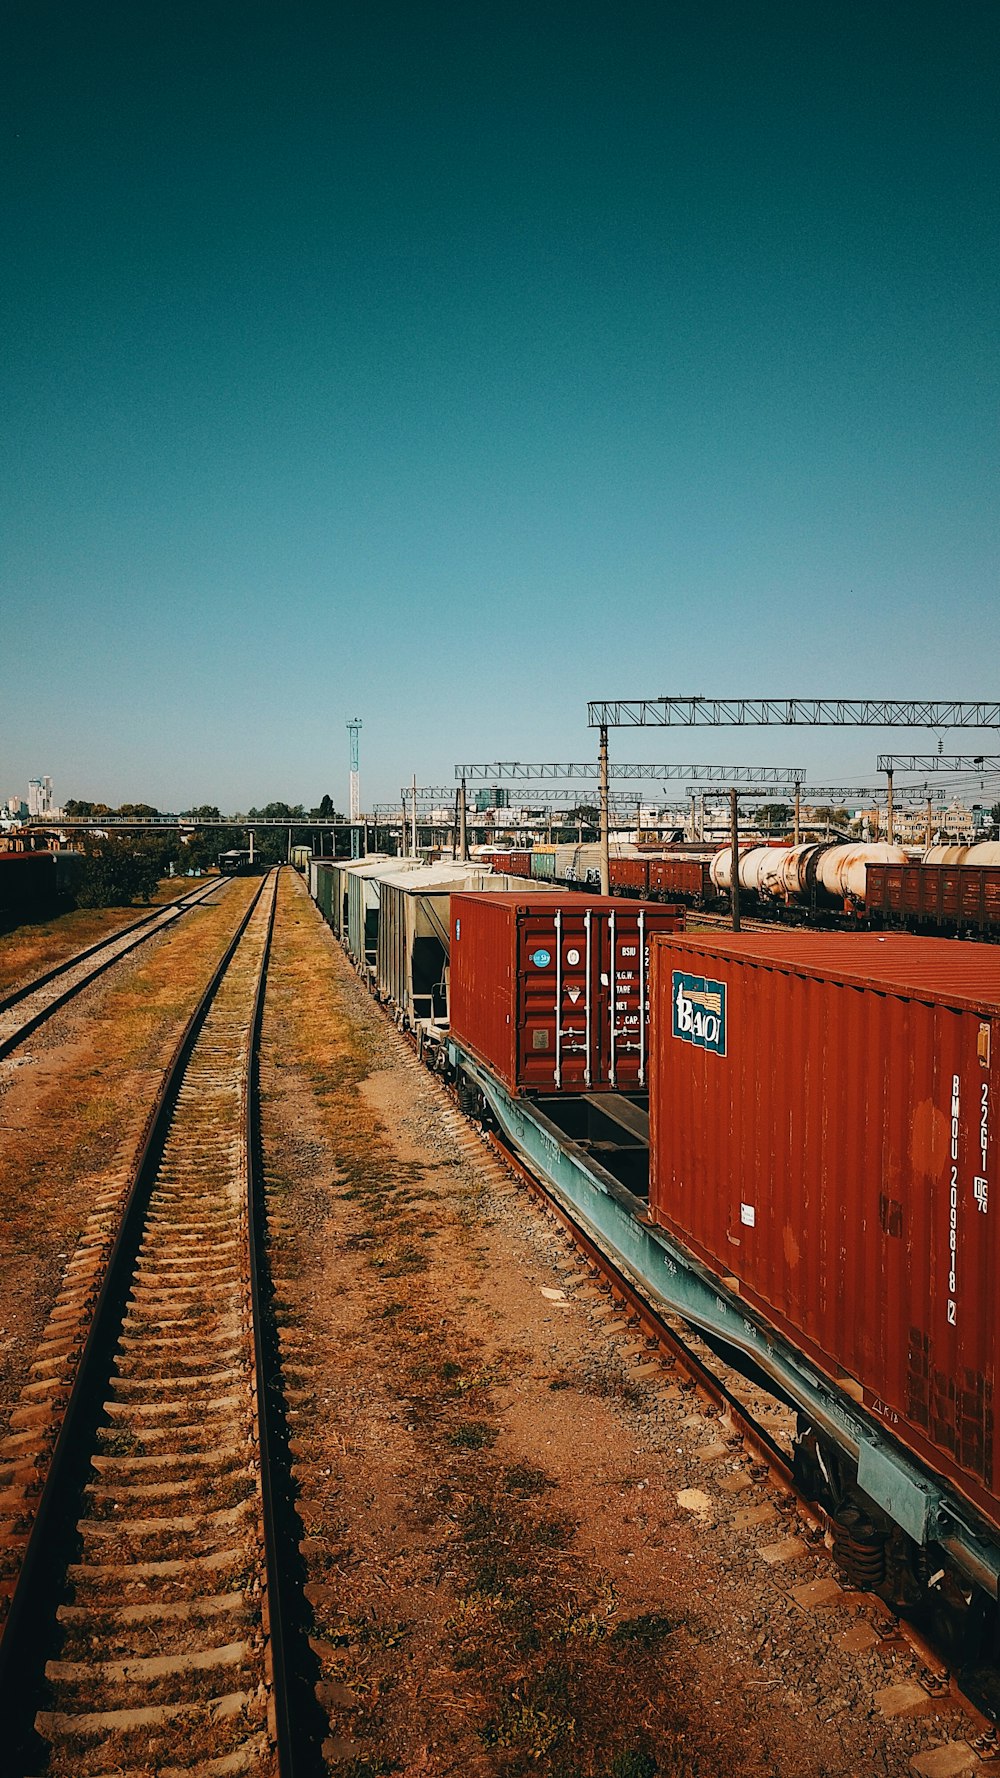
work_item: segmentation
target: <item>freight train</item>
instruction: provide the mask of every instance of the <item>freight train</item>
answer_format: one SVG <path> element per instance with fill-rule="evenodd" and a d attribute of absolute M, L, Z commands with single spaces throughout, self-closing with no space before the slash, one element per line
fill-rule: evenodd
<path fill-rule="evenodd" d="M 786 922 L 897 928 L 993 938 L 1000 936 L 1000 845 L 989 841 L 973 846 L 931 847 L 920 860 L 901 847 L 884 843 L 824 844 L 810 841 L 797 845 L 749 844 L 739 852 L 740 901 L 756 915 Z M 730 906 L 732 883 L 732 847 L 710 850 L 686 846 L 657 853 L 613 847 L 608 864 L 611 894 L 643 899 L 679 901 L 695 909 L 722 910 Z M 600 883 L 599 847 L 592 845 L 558 845 L 492 853 L 495 868 L 507 874 L 592 890 Z"/>
<path fill-rule="evenodd" d="M 1000 1423 L 994 1405 L 1000 1356 L 998 1198 L 995 1123 L 1000 1071 L 1000 954 L 993 946 L 891 934 L 772 930 L 722 936 L 685 932 L 682 907 L 591 899 L 506 876 L 474 885 L 403 860 L 339 866 L 310 865 L 310 889 L 357 967 L 474 1117 L 494 1126 L 607 1255 L 663 1309 L 682 1316 L 726 1363 L 796 1411 L 795 1471 L 804 1492 L 831 1514 L 833 1554 L 852 1583 L 872 1588 L 950 1649 L 953 1666 L 982 1669 L 978 1694 L 996 1715 L 1000 1658 Z M 436 994 L 418 996 L 413 959 L 431 930 L 438 946 Z M 413 907 L 405 919 L 393 899 L 407 884 Z"/>

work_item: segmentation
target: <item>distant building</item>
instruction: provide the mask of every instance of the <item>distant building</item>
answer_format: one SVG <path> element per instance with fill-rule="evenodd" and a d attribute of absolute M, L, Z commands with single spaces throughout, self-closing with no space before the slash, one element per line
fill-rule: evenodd
<path fill-rule="evenodd" d="M 44 817 L 53 813 L 52 787 L 51 777 L 46 776 L 28 781 L 28 815 L 34 817 Z"/>

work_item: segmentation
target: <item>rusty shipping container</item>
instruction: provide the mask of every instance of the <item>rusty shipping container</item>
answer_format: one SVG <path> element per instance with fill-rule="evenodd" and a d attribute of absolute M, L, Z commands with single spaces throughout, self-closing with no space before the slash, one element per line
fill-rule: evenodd
<path fill-rule="evenodd" d="M 451 904 L 450 1030 L 454 1038 L 493 1070 L 511 1093 L 530 1091 L 579 1093 L 600 1090 L 642 1090 L 646 1078 L 649 935 L 683 930 L 684 912 L 680 908 L 555 892 L 525 892 L 455 895 Z"/>
<path fill-rule="evenodd" d="M 731 1284 L 916 1453 L 945 1474 L 996 1523 L 1000 1517 L 1000 1423 L 994 1412 L 1000 1325 L 997 1314 L 1000 1257 L 994 1124 L 1000 1064 L 1000 956 L 994 946 L 900 935 L 783 933 L 654 941 L 651 960 L 650 1191 L 652 1218 Z"/>

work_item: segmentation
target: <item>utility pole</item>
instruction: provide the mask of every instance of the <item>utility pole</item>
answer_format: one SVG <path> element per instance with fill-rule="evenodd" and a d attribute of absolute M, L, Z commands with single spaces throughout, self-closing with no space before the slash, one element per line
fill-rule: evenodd
<path fill-rule="evenodd" d="M 610 895 L 609 802 L 608 743 L 608 725 L 602 722 L 599 726 L 599 795 L 600 817 L 600 894 L 605 897 Z"/>
<path fill-rule="evenodd" d="M 894 843 L 894 817 L 893 794 L 893 770 L 888 768 L 886 772 L 887 786 L 887 839 L 889 844 Z"/>
<path fill-rule="evenodd" d="M 359 736 L 362 724 L 360 717 L 349 720 L 347 726 L 350 739 L 350 773 L 349 790 L 350 822 L 355 823 L 359 820 L 360 812 Z"/>
<path fill-rule="evenodd" d="M 740 932 L 740 902 L 739 857 L 738 847 L 739 833 L 738 792 L 734 786 L 730 792 L 731 867 L 731 894 L 732 928 L 733 932 Z"/>
<path fill-rule="evenodd" d="M 467 862 L 469 858 L 469 851 L 467 821 L 467 796 L 466 781 L 464 777 L 460 780 L 459 791 L 459 854 L 462 861 Z"/>
<path fill-rule="evenodd" d="M 411 792 L 411 853 L 414 859 L 417 855 L 417 787 L 416 774 L 413 774 Z"/>
<path fill-rule="evenodd" d="M 800 844 L 801 825 L 800 821 L 801 807 L 801 783 L 796 780 L 794 788 L 794 819 L 793 842 L 796 847 Z"/>

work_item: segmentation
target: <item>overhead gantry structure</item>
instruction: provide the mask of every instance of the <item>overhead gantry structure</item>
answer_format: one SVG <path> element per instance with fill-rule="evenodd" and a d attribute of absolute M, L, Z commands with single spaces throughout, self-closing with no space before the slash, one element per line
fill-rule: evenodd
<path fill-rule="evenodd" d="M 599 730 L 598 780 L 600 787 L 601 827 L 601 891 L 607 893 L 610 886 L 608 830 L 608 786 L 609 782 L 608 733 L 611 728 L 665 727 L 828 726 L 887 728 L 923 727 L 936 731 L 961 728 L 1000 730 L 1000 702 L 952 700 L 945 701 L 886 699 L 717 699 L 697 695 L 588 702 L 588 723 Z M 731 816 L 733 859 L 737 856 L 739 791 L 735 783 L 731 788 Z"/>
<path fill-rule="evenodd" d="M 713 699 L 701 696 L 663 697 L 655 699 L 592 701 L 588 705 L 588 726 L 602 728 L 692 726 L 715 727 L 760 726 L 836 726 L 886 728 L 922 727 L 934 730 L 961 728 L 1000 729 L 1000 702 L 990 702 L 866 699 Z"/>
<path fill-rule="evenodd" d="M 698 781 L 721 783 L 788 784 L 805 779 L 804 767 L 696 765 L 632 762 L 616 762 L 609 766 L 609 776 L 617 779 L 639 781 Z M 598 777 L 598 763 L 593 761 L 565 763 L 525 763 L 508 761 L 485 764 L 456 765 L 455 779 L 470 782 L 494 782 L 498 780 L 535 781 Z"/>

